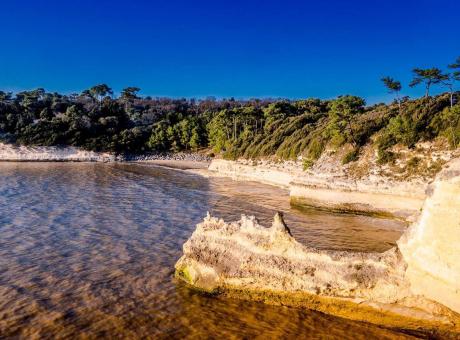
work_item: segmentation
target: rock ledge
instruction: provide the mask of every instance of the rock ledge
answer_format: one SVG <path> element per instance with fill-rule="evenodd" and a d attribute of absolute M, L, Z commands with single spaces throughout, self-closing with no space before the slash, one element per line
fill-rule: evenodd
<path fill-rule="evenodd" d="M 242 216 L 240 221 L 229 223 L 208 215 L 183 246 L 184 254 L 176 264 L 176 275 L 194 287 L 208 292 L 261 301 L 309 308 L 339 316 L 407 329 L 441 329 L 451 332 L 460 332 L 460 255 L 458 251 L 460 244 L 460 159 L 450 162 L 431 185 L 430 192 L 418 221 L 411 226 L 398 242 L 398 246 L 383 253 L 366 253 L 339 251 L 326 251 L 315 249 L 313 245 L 302 245 L 292 237 L 280 214 L 276 214 L 271 228 L 262 227 L 254 217 Z"/>

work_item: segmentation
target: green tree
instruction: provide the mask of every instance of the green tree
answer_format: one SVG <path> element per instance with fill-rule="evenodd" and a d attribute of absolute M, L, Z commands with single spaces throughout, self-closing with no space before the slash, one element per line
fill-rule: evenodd
<path fill-rule="evenodd" d="M 87 90 L 82 91 L 80 95 L 81 97 L 88 98 L 92 100 L 94 102 L 96 99 L 93 95 L 91 91 L 89 89 L 85 89 Z"/>
<path fill-rule="evenodd" d="M 444 86 L 448 88 L 450 96 L 450 105 L 451 109 L 453 107 L 453 103 L 454 87 L 456 81 L 460 81 L 460 57 L 458 57 L 454 63 L 449 65 L 448 64 L 448 68 L 452 70 L 452 73 L 448 73 L 445 78 L 442 82 Z"/>
<path fill-rule="evenodd" d="M 108 95 L 112 95 L 113 93 L 112 89 L 107 85 L 105 84 L 100 84 L 92 87 L 88 90 L 90 94 L 91 94 L 93 98 L 97 98 L 99 102 L 100 103 L 101 103 L 103 98 Z"/>
<path fill-rule="evenodd" d="M 226 149 L 229 144 L 232 135 L 233 129 L 233 119 L 232 115 L 229 110 L 222 110 L 215 115 L 210 121 L 207 125 L 208 134 L 209 142 L 210 146 L 213 147 L 214 151 L 219 152 Z"/>
<path fill-rule="evenodd" d="M 153 126 L 152 132 L 147 144 L 150 149 L 157 151 L 164 151 L 169 149 L 170 145 L 166 131 L 169 125 L 168 122 L 164 121 L 160 121 Z"/>
<path fill-rule="evenodd" d="M 189 143 L 190 147 L 196 151 L 201 145 L 202 141 L 202 135 L 199 130 L 199 129 L 195 127 L 195 128 L 192 129 L 192 132 Z"/>
<path fill-rule="evenodd" d="M 123 99 L 128 99 L 132 100 L 140 98 L 137 95 L 137 94 L 141 89 L 137 87 L 127 87 L 122 90 L 121 95 L 120 97 Z"/>
<path fill-rule="evenodd" d="M 125 111 L 127 111 L 129 106 L 134 100 L 139 98 L 137 95 L 137 94 L 141 89 L 137 87 L 127 87 L 123 89 L 121 93 L 120 98 L 125 104 Z"/>
<path fill-rule="evenodd" d="M 45 120 L 51 120 L 54 116 L 50 109 L 47 107 L 45 107 L 40 113 L 40 119 Z"/>
<path fill-rule="evenodd" d="M 438 68 L 432 68 L 426 69 L 414 68 L 413 71 L 414 76 L 413 79 L 409 85 L 410 87 L 414 87 L 420 84 L 425 83 L 425 98 L 429 98 L 429 92 L 432 85 L 438 84 L 445 80 L 447 76 Z"/>
<path fill-rule="evenodd" d="M 399 111 L 401 114 L 401 107 L 400 92 L 402 88 L 401 82 L 397 81 L 390 77 L 386 76 L 386 77 L 381 78 L 381 80 L 386 88 L 388 89 L 389 93 L 394 93 L 396 96 L 397 104 L 398 102 Z"/>
<path fill-rule="evenodd" d="M 265 127 L 270 128 L 274 122 L 280 122 L 287 118 L 287 117 L 295 115 L 297 112 L 296 107 L 286 100 L 281 100 L 283 101 L 278 101 L 270 104 L 265 108 L 263 110 L 263 115 L 265 122 Z"/>
<path fill-rule="evenodd" d="M 457 78 L 455 79 L 460 81 L 460 56 L 459 56 L 454 63 L 449 65 L 448 67 L 453 70 L 453 76 Z"/>
<path fill-rule="evenodd" d="M 0 91 L 0 101 L 8 101 L 12 99 L 12 94 L 13 93 L 9 92 Z"/>
<path fill-rule="evenodd" d="M 346 95 L 344 96 L 340 96 L 335 100 L 331 102 L 329 115 L 334 129 L 345 137 L 345 140 L 350 142 L 357 147 L 359 144 L 356 133 L 356 129 L 354 125 L 356 117 L 364 112 L 365 100 L 356 96 Z"/>

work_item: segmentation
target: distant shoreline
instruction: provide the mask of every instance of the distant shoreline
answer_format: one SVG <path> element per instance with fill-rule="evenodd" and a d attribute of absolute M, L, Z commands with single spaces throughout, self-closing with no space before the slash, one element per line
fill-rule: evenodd
<path fill-rule="evenodd" d="M 117 155 L 113 153 L 89 151 L 79 148 L 71 146 L 28 146 L 0 143 L 0 162 L 147 162 L 160 164 L 170 164 L 170 167 L 176 167 L 180 165 L 171 166 L 171 162 L 183 162 L 182 167 L 186 167 L 190 166 L 192 162 L 205 163 L 210 163 L 211 158 L 204 154 L 179 152 L 181 153 L 151 153 L 140 155 L 131 154 Z"/>

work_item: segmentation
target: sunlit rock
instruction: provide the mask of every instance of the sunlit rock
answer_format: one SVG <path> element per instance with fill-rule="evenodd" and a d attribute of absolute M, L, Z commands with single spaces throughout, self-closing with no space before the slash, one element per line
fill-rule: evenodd
<path fill-rule="evenodd" d="M 276 303 L 305 307 L 345 317 L 398 327 L 414 328 L 423 327 L 432 328 L 440 325 L 459 332 L 460 320 L 460 254 L 460 160 L 452 161 L 436 178 L 419 220 L 410 227 L 398 242 L 398 246 L 383 253 L 368 253 L 316 250 L 313 244 L 302 245 L 293 238 L 281 215 L 277 214 L 271 227 L 267 229 L 258 223 L 255 217 L 242 216 L 240 221 L 228 223 L 209 215 L 201 222 L 183 248 L 184 254 L 176 265 L 176 275 L 196 288 L 209 292 Z"/>
<path fill-rule="evenodd" d="M 406 275 L 411 284 L 411 290 L 415 293 L 420 294 L 443 304 L 460 313 L 460 158 L 450 162 L 446 168 L 438 175 L 437 179 L 428 190 L 429 195 L 426 200 L 418 223 L 414 223 L 406 232 L 397 243 L 408 266 Z"/>

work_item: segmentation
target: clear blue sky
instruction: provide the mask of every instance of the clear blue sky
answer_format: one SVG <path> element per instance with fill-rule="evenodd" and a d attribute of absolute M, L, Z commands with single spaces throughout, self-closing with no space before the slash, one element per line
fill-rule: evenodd
<path fill-rule="evenodd" d="M 43 87 L 49 91 L 76 92 L 98 83 L 107 83 L 118 92 L 125 86 L 139 86 L 145 96 L 202 97 L 212 95 L 218 97 L 314 97 L 329 98 L 348 93 L 363 96 L 371 103 L 389 99 L 379 80 L 382 75 L 394 76 L 407 85 L 413 67 L 445 66 L 460 55 L 460 0 L 396 0 L 264 1 L 198 1 L 83 0 L 63 1 L 11 1 L 2 2 L 0 16 L 1 47 L 0 52 L 0 89 L 13 91 Z M 411 95 L 422 94 L 423 90 L 409 89 L 405 93 Z"/>

